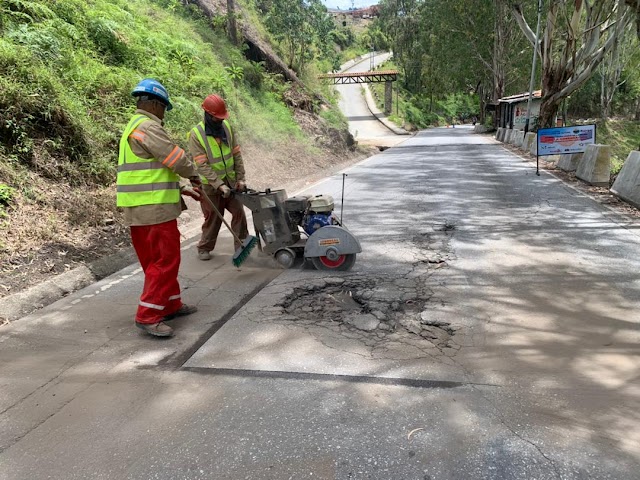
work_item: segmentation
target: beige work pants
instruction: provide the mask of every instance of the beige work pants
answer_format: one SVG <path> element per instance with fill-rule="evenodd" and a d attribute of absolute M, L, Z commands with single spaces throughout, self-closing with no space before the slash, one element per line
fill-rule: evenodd
<path fill-rule="evenodd" d="M 247 220 L 245 215 L 243 206 L 239 200 L 232 195 L 225 199 L 219 192 L 206 184 L 203 188 L 204 193 L 207 194 L 220 213 L 224 214 L 225 210 L 229 211 L 232 215 L 231 226 L 233 230 L 240 239 L 244 240 L 248 235 Z M 222 222 L 216 213 L 212 211 L 206 202 L 201 202 L 202 211 L 205 219 L 202 228 L 202 235 L 197 247 L 199 251 L 212 251 L 215 247 L 217 239 Z M 240 245 L 234 238 L 234 245 L 235 249 L 239 249 Z"/>

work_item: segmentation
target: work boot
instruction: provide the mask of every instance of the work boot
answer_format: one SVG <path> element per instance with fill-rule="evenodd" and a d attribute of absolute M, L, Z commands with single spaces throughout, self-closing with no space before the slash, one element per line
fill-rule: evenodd
<path fill-rule="evenodd" d="M 212 256 L 210 252 L 202 250 L 198 250 L 198 259 L 202 261 L 206 261 L 210 260 Z"/>
<path fill-rule="evenodd" d="M 162 321 L 157 323 L 151 324 L 146 324 L 140 323 L 136 321 L 135 323 L 137 327 L 143 330 L 151 335 L 161 337 L 168 337 L 173 335 L 173 329 L 169 326 L 163 323 Z"/>
<path fill-rule="evenodd" d="M 175 319 L 176 317 L 180 317 L 189 315 L 196 312 L 198 310 L 197 307 L 193 306 L 189 306 L 185 304 L 183 304 L 177 311 L 164 317 L 162 321 L 167 321 Z"/>

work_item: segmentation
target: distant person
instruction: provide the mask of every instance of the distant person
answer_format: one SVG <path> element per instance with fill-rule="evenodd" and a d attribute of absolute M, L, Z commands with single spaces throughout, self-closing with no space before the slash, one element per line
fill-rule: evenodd
<path fill-rule="evenodd" d="M 204 112 L 204 119 L 188 133 L 188 147 L 201 176 L 203 193 L 208 196 L 221 214 L 226 210 L 232 214 L 231 227 L 240 240 L 244 240 L 248 235 L 247 221 L 242 203 L 232 194 L 232 189 L 242 191 L 246 189 L 245 172 L 240 146 L 228 120 L 229 116 L 225 101 L 218 95 L 213 94 L 206 97 L 202 105 Z M 202 228 L 202 235 L 197 247 L 198 259 L 205 261 L 210 260 L 211 254 L 215 247 L 222 221 L 208 206 L 206 202 L 202 202 L 201 207 L 205 218 Z M 235 248 L 242 246 L 234 239 Z"/>
<path fill-rule="evenodd" d="M 117 206 L 123 208 L 125 225 L 129 226 L 133 245 L 145 275 L 144 286 L 135 318 L 135 326 L 152 335 L 161 337 L 172 336 L 173 330 L 165 321 L 196 312 L 197 307 L 182 304 L 178 275 L 180 263 L 180 235 L 177 225 L 177 219 L 182 209 L 181 193 L 199 199 L 199 193 L 187 187 L 181 188 L 179 182 L 181 176 L 190 180 L 193 187 L 201 185 L 196 167 L 183 150 L 172 141 L 163 127 L 164 112 L 172 109 L 167 90 L 156 80 L 144 79 L 134 88 L 132 95 L 137 98 L 137 109 L 125 129 L 120 141 L 117 182 Z"/>

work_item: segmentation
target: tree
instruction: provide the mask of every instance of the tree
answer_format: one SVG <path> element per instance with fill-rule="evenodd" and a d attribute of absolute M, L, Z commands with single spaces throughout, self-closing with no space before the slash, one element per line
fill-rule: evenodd
<path fill-rule="evenodd" d="M 626 34 L 615 43 L 612 49 L 603 61 L 600 67 L 600 95 L 601 117 L 605 122 L 610 115 L 612 102 L 616 93 L 623 84 L 625 84 L 628 78 L 622 78 L 625 68 L 631 60 L 635 51 L 638 47 L 636 37 L 628 28 Z"/>
<path fill-rule="evenodd" d="M 231 79 L 234 86 L 235 102 L 236 108 L 238 105 L 238 87 L 239 83 L 243 80 L 244 76 L 244 72 L 243 68 L 233 64 L 230 66 L 225 67 L 225 70 Z"/>
<path fill-rule="evenodd" d="M 394 54 L 394 59 L 403 73 L 402 77 L 404 86 L 419 97 L 429 96 L 429 106 L 435 105 L 434 99 L 441 100 L 453 93 L 477 92 L 480 102 L 480 121 L 484 121 L 484 104 L 489 101 L 495 102 L 504 95 L 509 85 L 521 83 L 517 88 L 523 88 L 527 62 L 525 52 L 526 40 L 519 35 L 519 27 L 508 18 L 510 0 L 432 0 L 428 1 L 406 0 L 383 0 L 381 6 L 380 25 L 390 40 Z"/>
<path fill-rule="evenodd" d="M 640 0 L 626 0 L 627 5 L 634 11 L 635 11 L 636 19 L 636 34 L 639 40 L 640 40 Z"/>
<path fill-rule="evenodd" d="M 456 33 L 460 38 L 457 42 L 462 50 L 459 54 L 463 57 L 470 57 L 463 52 L 472 52 L 473 61 L 469 59 L 470 65 L 469 76 L 479 96 L 481 121 L 484 121 L 484 104 L 488 101 L 495 103 L 504 96 L 508 86 L 520 81 L 527 61 L 522 42 L 519 37 L 519 27 L 509 20 L 510 0 L 449 0 L 440 2 L 441 19 L 444 29 Z"/>
<path fill-rule="evenodd" d="M 321 56 L 328 56 L 333 45 L 331 35 L 335 27 L 324 6 L 320 0 L 272 0 L 266 18 L 265 23 L 268 29 L 281 44 L 289 67 L 299 71 L 303 69 L 307 62 L 315 56 L 315 50 L 320 52 Z"/>
<path fill-rule="evenodd" d="M 523 33 L 534 47 L 541 59 L 542 69 L 542 86 L 543 96 L 538 125 L 544 127 L 552 126 L 560 103 L 589 79 L 618 40 L 624 34 L 625 28 L 633 18 L 633 13 L 624 0 L 550 0 L 545 27 L 537 46 L 535 35 L 524 16 L 521 6 L 517 4 L 512 7 L 514 16 Z"/>
<path fill-rule="evenodd" d="M 227 0 L 227 23 L 228 35 L 230 40 L 234 45 L 238 45 L 238 38 L 236 21 L 235 4 L 235 0 Z"/>

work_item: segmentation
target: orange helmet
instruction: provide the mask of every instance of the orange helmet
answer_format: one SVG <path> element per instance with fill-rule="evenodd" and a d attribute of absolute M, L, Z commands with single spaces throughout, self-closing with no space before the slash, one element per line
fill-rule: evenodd
<path fill-rule="evenodd" d="M 205 98 L 202 107 L 205 111 L 214 117 L 220 119 L 228 119 L 229 117 L 226 106 L 225 102 L 220 96 L 215 94 L 211 94 Z"/>

